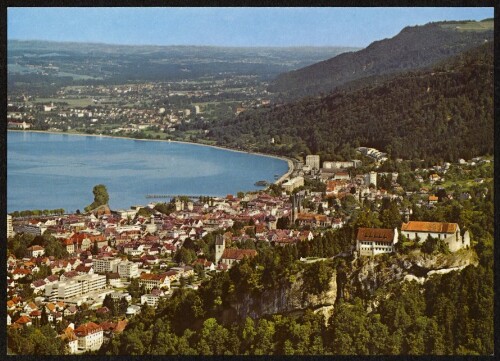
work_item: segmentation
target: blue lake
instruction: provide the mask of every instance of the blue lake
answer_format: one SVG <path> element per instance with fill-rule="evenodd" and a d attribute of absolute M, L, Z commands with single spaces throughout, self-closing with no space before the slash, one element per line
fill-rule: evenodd
<path fill-rule="evenodd" d="M 164 142 L 75 135 L 8 131 L 7 136 L 7 211 L 35 209 L 51 209 L 62 208 L 69 212 L 73 212 L 78 209 L 82 210 L 93 201 L 92 189 L 97 183 L 106 185 L 110 198 L 110 208 L 115 209 L 128 208 L 132 205 L 144 205 L 153 200 L 144 198 L 148 194 L 171 194 L 223 196 L 243 191 L 263 189 L 254 185 L 255 181 L 264 180 L 272 183 L 276 174 L 282 175 L 288 170 L 287 161 L 271 157 L 232 151 L 205 146 L 172 142 Z"/>

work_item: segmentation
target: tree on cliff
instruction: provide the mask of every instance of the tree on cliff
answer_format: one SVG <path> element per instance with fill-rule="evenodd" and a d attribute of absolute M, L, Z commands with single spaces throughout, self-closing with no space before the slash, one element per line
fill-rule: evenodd
<path fill-rule="evenodd" d="M 93 190 L 94 198 L 94 202 L 85 208 L 85 211 L 88 212 L 98 207 L 103 205 L 107 205 L 109 200 L 109 196 L 105 185 L 100 184 L 95 186 L 94 186 Z"/>

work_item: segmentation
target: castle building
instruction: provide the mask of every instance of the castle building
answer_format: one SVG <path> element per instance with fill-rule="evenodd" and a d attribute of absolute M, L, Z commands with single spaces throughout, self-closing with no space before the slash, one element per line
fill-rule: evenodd
<path fill-rule="evenodd" d="M 470 247 L 470 238 L 468 230 L 462 236 L 458 223 L 433 222 L 411 221 L 407 223 L 403 223 L 401 230 L 402 235 L 411 240 L 419 239 L 419 242 L 425 242 L 429 236 L 444 241 L 452 252 L 456 251 L 463 248 Z"/>
<path fill-rule="evenodd" d="M 380 254 L 394 252 L 395 245 L 398 241 L 398 232 L 396 228 L 392 229 L 366 228 L 359 228 L 356 239 L 356 250 L 360 256 L 374 256 Z"/>

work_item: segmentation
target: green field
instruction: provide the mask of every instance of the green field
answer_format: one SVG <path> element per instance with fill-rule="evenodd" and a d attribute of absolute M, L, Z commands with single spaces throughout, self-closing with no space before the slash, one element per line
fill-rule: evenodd
<path fill-rule="evenodd" d="M 76 99 L 72 99 L 50 98 L 38 98 L 32 103 L 44 103 L 42 104 L 56 103 L 63 102 L 68 104 L 68 106 L 73 107 L 85 107 L 94 104 L 91 97 L 88 98 Z"/>
<path fill-rule="evenodd" d="M 494 24 L 493 20 L 488 20 L 486 21 L 475 22 L 475 21 L 461 23 L 457 24 L 445 24 L 441 25 L 443 28 L 456 29 L 460 31 L 480 31 L 493 30 L 494 26 Z"/>

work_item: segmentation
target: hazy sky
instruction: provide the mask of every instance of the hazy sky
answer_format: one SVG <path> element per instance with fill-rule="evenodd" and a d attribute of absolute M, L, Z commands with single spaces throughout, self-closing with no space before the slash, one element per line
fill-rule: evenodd
<path fill-rule="evenodd" d="M 260 46 L 288 46 L 305 45 L 324 46 L 328 45 L 365 47 L 373 41 L 395 36 L 404 27 L 410 25 L 421 25 L 432 21 L 451 20 L 480 20 L 493 17 L 495 9 L 480 7 L 472 8 L 458 7 L 436 8 L 145 8 L 21 8 L 9 7 L 7 15 L 8 39 L 32 39 L 62 41 L 95 42 L 118 44 L 187 45 Z"/>

